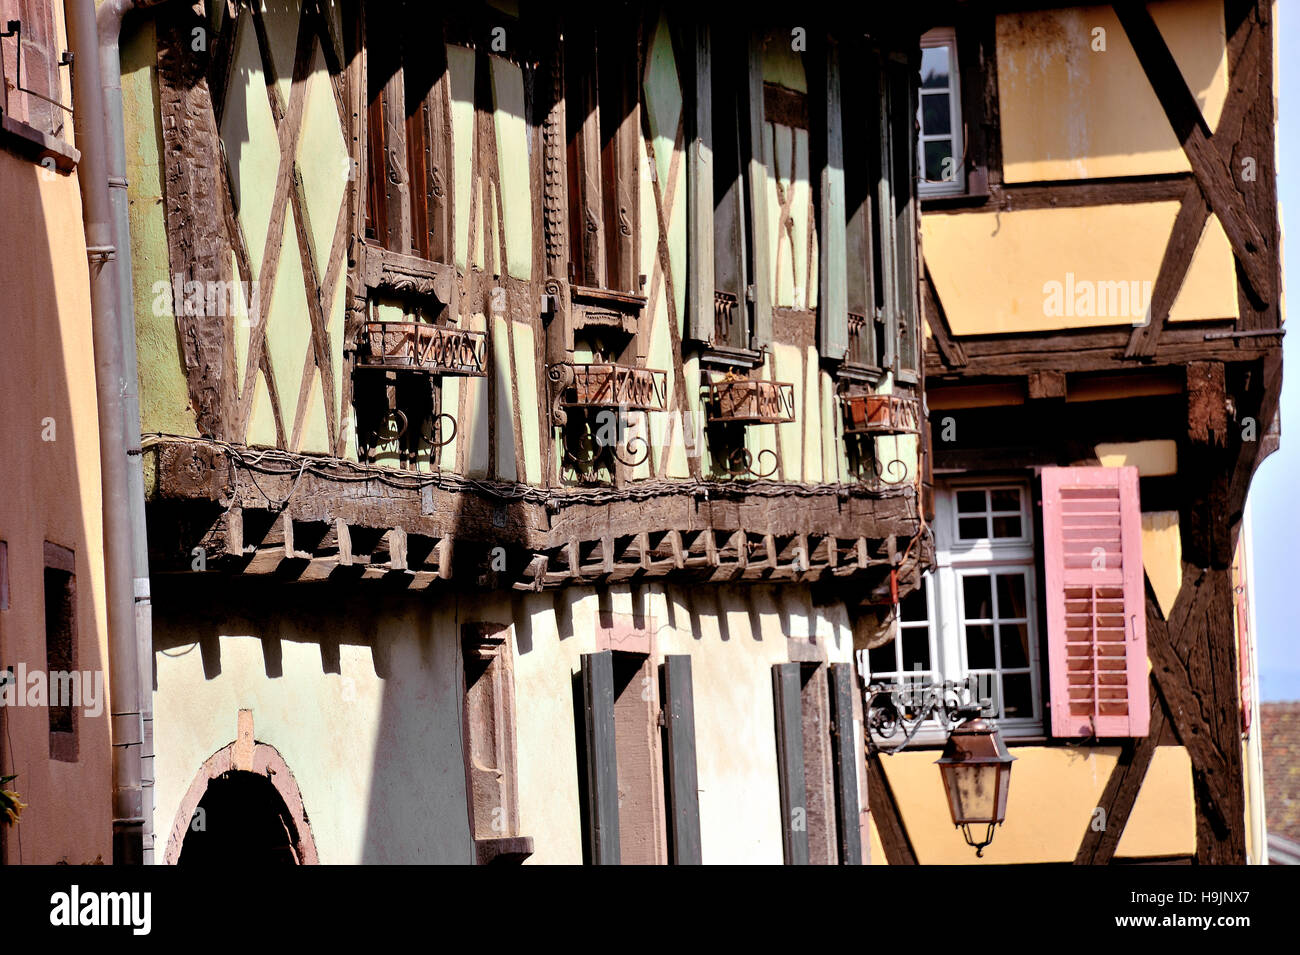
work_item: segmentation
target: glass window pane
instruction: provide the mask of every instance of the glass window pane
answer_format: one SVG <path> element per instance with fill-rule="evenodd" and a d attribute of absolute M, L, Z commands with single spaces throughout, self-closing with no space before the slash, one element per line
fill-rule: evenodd
<path fill-rule="evenodd" d="M 1027 672 L 1019 674 L 1006 674 L 1002 676 L 1002 693 L 1003 715 L 1008 718 L 1032 718 L 1034 714 L 1031 677 Z"/>
<path fill-rule="evenodd" d="M 1020 490 L 1015 487 L 991 490 L 991 509 L 995 511 L 1020 511 Z"/>
<path fill-rule="evenodd" d="M 898 639 L 902 641 L 902 660 L 904 670 L 909 673 L 917 669 L 925 671 L 930 669 L 929 632 L 923 628 L 915 628 L 901 631 Z"/>
<path fill-rule="evenodd" d="M 1021 573 L 1001 573 L 997 577 L 998 611 L 999 619 L 1013 619 L 1027 617 L 1026 592 L 1026 582 L 1025 575 Z"/>
<path fill-rule="evenodd" d="M 1028 628 L 1026 624 L 1002 624 L 998 626 L 1002 658 L 1001 663 L 1004 668 L 1029 667 L 1028 644 Z"/>
<path fill-rule="evenodd" d="M 993 625 L 967 625 L 965 631 L 968 665 L 972 669 L 990 669 L 995 666 L 994 629 Z"/>
<path fill-rule="evenodd" d="M 962 577 L 963 599 L 963 616 L 965 620 L 992 619 L 991 577 L 983 575 L 967 575 Z"/>
<path fill-rule="evenodd" d="M 963 517 L 959 519 L 958 526 L 959 537 L 964 540 L 973 540 L 987 537 L 987 519 L 981 515 L 980 517 Z"/>
<path fill-rule="evenodd" d="M 881 674 L 893 672 L 896 668 L 895 645 L 891 642 L 868 651 L 868 662 L 873 677 Z"/>
<path fill-rule="evenodd" d="M 1020 516 L 1003 516 L 992 518 L 993 538 L 1016 539 L 1022 537 L 1022 525 Z"/>
<path fill-rule="evenodd" d="M 949 50 L 947 46 L 938 46 L 923 48 L 921 66 L 922 88 L 947 88 L 949 84 Z"/>
<path fill-rule="evenodd" d="M 956 175 L 956 166 L 954 162 L 948 161 L 952 155 L 952 144 L 950 139 L 944 139 L 924 142 L 924 178 L 928 181 L 955 181 Z"/>
<path fill-rule="evenodd" d="M 951 130 L 951 114 L 949 94 L 945 93 L 926 93 L 921 96 L 922 108 L 922 124 L 921 129 L 923 135 L 948 135 Z"/>
<path fill-rule="evenodd" d="M 900 601 L 900 620 L 904 622 L 925 622 L 928 618 L 928 611 L 926 597 L 926 580 L 922 577 L 922 586 L 905 597 Z"/>
<path fill-rule="evenodd" d="M 981 513 L 985 511 L 985 492 L 981 490 L 963 490 L 956 493 L 958 513 Z"/>

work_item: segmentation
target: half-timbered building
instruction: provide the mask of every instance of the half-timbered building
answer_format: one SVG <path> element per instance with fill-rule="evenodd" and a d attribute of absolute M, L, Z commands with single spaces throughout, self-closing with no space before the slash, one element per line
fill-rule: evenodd
<path fill-rule="evenodd" d="M 922 40 L 919 125 L 925 387 L 933 445 L 932 489 L 922 515 L 933 532 L 936 559 L 921 588 L 902 599 L 897 639 L 866 651 L 869 682 L 979 678 L 1015 761 L 1004 825 L 981 857 L 987 863 L 1153 861 L 1237 863 L 1261 859 L 1259 787 L 1247 765 L 1258 758 L 1249 608 L 1245 505 L 1253 469 L 1277 444 L 1282 322 L 1275 174 L 1274 4 L 1252 0 L 1188 0 L 1083 7 L 1049 3 L 953 4 L 931 11 Z M 952 826 L 925 741 L 942 742 L 942 727 L 922 727 L 908 751 L 871 756 L 871 808 L 881 852 L 890 863 L 975 861 Z"/>
<path fill-rule="evenodd" d="M 879 10 L 716 19 L 688 6 L 608 3 L 593 11 L 550 4 L 271 0 L 168 5 L 126 19 L 122 64 L 152 580 L 157 859 L 186 863 L 244 854 L 319 862 L 862 862 L 867 848 L 863 711 L 854 648 L 874 640 L 929 558 L 919 498 L 924 458 L 915 145 L 920 24 Z"/>

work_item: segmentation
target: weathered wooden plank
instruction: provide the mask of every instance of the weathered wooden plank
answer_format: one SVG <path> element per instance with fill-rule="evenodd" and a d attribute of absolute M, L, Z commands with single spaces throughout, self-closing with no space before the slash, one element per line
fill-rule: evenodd
<path fill-rule="evenodd" d="M 773 686 L 779 785 L 784 853 L 784 862 L 788 865 L 808 865 L 810 856 L 807 814 L 803 746 L 800 663 L 782 663 L 773 665 Z"/>
<path fill-rule="evenodd" d="M 712 45 L 710 25 L 701 18 L 696 21 L 691 37 L 692 72 L 694 87 L 689 98 L 691 119 L 687 162 L 688 246 L 687 329 L 688 336 L 696 341 L 711 342 L 714 336 L 714 232 L 712 84 L 711 77 Z"/>
<path fill-rule="evenodd" d="M 838 46 L 832 39 L 825 42 L 824 82 L 825 96 L 822 129 L 825 139 L 824 163 L 821 174 L 821 198 L 819 243 L 821 252 L 820 285 L 818 305 L 819 349 L 822 359 L 843 359 L 849 349 L 848 325 L 847 230 L 845 201 L 844 134 L 842 123 L 842 101 Z"/>
<path fill-rule="evenodd" d="M 858 771 L 859 755 L 855 736 L 853 699 L 856 681 L 853 665 L 848 663 L 834 663 L 829 666 L 830 702 L 832 728 L 838 856 L 841 865 L 858 865 L 862 863 L 862 852 L 858 787 Z"/>
<path fill-rule="evenodd" d="M 581 672 L 585 726 L 586 758 L 587 814 L 590 863 L 597 865 L 616 865 L 621 863 L 619 820 L 619 801 L 614 716 L 614 684 L 612 651 L 605 651 L 581 655 Z"/>
<path fill-rule="evenodd" d="M 753 322 L 751 347 L 761 348 L 773 342 L 772 306 L 773 284 L 767 202 L 767 183 L 763 138 L 766 133 L 763 84 L 763 31 L 752 27 L 749 31 L 748 58 L 748 77 L 749 141 L 747 147 L 747 163 L 746 186 L 748 190 L 750 211 L 749 238 L 752 244 L 752 260 L 753 274 L 748 277 L 753 291 Z"/>
<path fill-rule="evenodd" d="M 670 654 L 665 656 L 662 668 L 664 685 L 665 719 L 664 733 L 669 805 L 670 860 L 672 864 L 702 864 L 696 755 L 696 744 L 691 659 L 689 655 Z"/>

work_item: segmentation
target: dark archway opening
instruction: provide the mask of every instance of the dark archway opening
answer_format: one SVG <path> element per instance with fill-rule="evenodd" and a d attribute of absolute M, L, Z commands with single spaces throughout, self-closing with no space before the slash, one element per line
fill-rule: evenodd
<path fill-rule="evenodd" d="M 268 777 L 247 771 L 231 771 L 210 780 L 186 832 L 177 864 L 210 865 L 238 864 L 243 865 L 298 865 L 302 858 L 296 826 L 284 801 Z"/>

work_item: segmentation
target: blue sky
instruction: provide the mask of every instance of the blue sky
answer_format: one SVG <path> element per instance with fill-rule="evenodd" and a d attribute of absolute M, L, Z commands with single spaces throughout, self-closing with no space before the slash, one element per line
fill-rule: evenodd
<path fill-rule="evenodd" d="M 1284 382 L 1281 403 L 1282 425 L 1281 447 L 1257 471 L 1250 497 L 1253 524 L 1258 656 L 1261 700 L 1300 700 L 1300 571 L 1300 347 L 1300 326 L 1293 326 L 1284 339 Z M 1292 58 L 1300 49 L 1300 8 L 1279 4 L 1277 24 L 1280 30 L 1279 161 L 1278 187 L 1283 219 L 1285 285 L 1289 304 L 1300 291 L 1300 251 L 1295 244 L 1300 241 L 1300 135 L 1300 62 Z"/>

